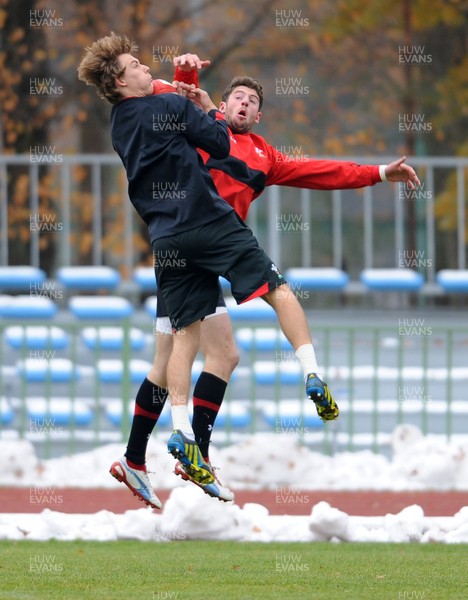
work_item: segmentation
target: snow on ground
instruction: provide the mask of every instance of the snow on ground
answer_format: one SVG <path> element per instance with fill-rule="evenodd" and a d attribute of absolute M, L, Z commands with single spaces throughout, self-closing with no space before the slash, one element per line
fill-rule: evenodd
<path fill-rule="evenodd" d="M 452 517 L 425 517 L 421 508 L 417 505 L 409 506 L 396 515 L 388 514 L 382 517 L 364 517 L 350 516 L 324 502 L 320 502 L 313 507 L 309 516 L 271 516 L 265 507 L 254 503 L 247 504 L 242 508 L 235 504 L 227 504 L 212 500 L 194 486 L 174 489 L 160 514 L 148 508 L 127 511 L 122 515 L 103 510 L 93 515 L 68 514 L 46 510 L 39 514 L 0 514 L 0 539 L 19 540 L 85 540 L 108 541 L 124 539 L 159 542 L 190 539 L 277 542 L 341 541 L 346 542 L 422 542 L 468 543 L 468 506 L 462 509 Z"/>
<path fill-rule="evenodd" d="M 250 503 L 241 508 L 237 505 L 218 502 L 207 496 L 194 486 L 187 486 L 173 474 L 174 461 L 161 441 L 151 439 L 147 459 L 151 479 L 155 488 L 174 488 L 161 513 L 144 508 L 117 515 L 105 510 L 92 515 L 66 514 L 45 509 L 41 514 L 0 514 L 0 539 L 67 540 L 103 540 L 134 539 L 158 542 L 186 539 L 215 539 L 249 541 L 348 541 L 468 543 L 468 506 L 452 517 L 425 517 L 420 506 L 409 506 L 398 514 L 381 517 L 364 517 L 350 516 L 324 502 L 314 505 L 309 516 L 271 516 L 263 505 Z M 212 462 L 220 467 L 220 477 L 225 484 L 235 489 L 272 489 L 289 485 L 303 489 L 340 490 L 468 490 L 468 442 L 448 443 L 434 437 L 422 435 L 415 426 L 401 425 L 393 432 L 392 459 L 366 451 L 325 456 L 302 447 L 291 435 L 257 434 L 239 444 L 211 451 Z M 111 463 L 123 454 L 123 445 L 106 445 L 91 452 L 42 461 L 38 459 L 31 444 L 25 441 L 0 441 L 0 453 L 3 465 L 0 475 L 0 486 L 121 487 L 108 473 Z"/>
<path fill-rule="evenodd" d="M 442 441 L 439 436 L 423 436 L 419 429 L 411 425 L 400 425 L 393 431 L 391 459 L 369 451 L 343 452 L 328 456 L 310 450 L 299 444 L 295 436 L 288 434 L 256 434 L 237 444 L 220 449 L 212 448 L 211 457 L 213 464 L 220 468 L 219 475 L 223 483 L 235 489 L 275 489 L 281 486 L 294 485 L 306 490 L 377 490 L 399 491 L 422 490 L 468 490 L 468 440 L 453 442 Z M 124 444 L 108 444 L 89 452 L 45 460 L 38 460 L 31 442 L 19 440 L 11 441 L 0 440 L 0 454 L 3 459 L 0 474 L 0 486 L 50 485 L 55 487 L 110 488 L 120 485 L 109 475 L 109 466 L 124 453 Z M 148 447 L 147 462 L 151 480 L 155 488 L 173 488 L 184 483 L 173 475 L 174 461 L 162 440 L 151 439 Z"/>

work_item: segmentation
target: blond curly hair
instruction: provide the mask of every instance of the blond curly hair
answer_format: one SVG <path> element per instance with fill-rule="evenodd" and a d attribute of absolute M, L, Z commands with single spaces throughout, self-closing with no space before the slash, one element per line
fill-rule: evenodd
<path fill-rule="evenodd" d="M 119 56 L 123 54 L 132 54 L 138 51 L 138 46 L 125 35 L 121 35 L 111 32 L 111 34 L 97 40 L 90 46 L 85 48 L 85 54 L 80 63 L 77 70 L 79 79 L 89 85 L 95 86 L 97 92 L 100 97 L 107 100 L 112 104 L 116 104 L 122 97 L 115 85 L 115 79 L 123 76 L 125 69 L 122 68 L 118 60 Z"/>

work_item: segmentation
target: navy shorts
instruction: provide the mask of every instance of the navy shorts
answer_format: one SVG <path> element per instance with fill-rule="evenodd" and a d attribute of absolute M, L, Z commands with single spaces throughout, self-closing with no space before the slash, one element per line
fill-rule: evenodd
<path fill-rule="evenodd" d="M 255 297 L 260 296 L 286 282 L 276 266 L 259 245 L 253 233 L 233 210 L 222 217 L 204 225 L 180 234 L 155 240 L 153 244 L 154 266 L 159 290 L 167 310 L 173 330 L 178 330 L 215 312 L 219 298 L 219 276 L 225 277 L 231 284 L 231 292 L 238 304 Z"/>

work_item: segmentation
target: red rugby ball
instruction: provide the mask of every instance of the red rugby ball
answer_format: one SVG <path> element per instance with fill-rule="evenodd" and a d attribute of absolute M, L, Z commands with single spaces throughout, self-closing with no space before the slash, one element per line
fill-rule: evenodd
<path fill-rule="evenodd" d="M 176 88 L 170 83 L 168 81 L 161 79 L 156 79 L 152 81 L 153 85 L 153 95 L 156 95 L 166 93 L 172 93 L 177 92 Z"/>

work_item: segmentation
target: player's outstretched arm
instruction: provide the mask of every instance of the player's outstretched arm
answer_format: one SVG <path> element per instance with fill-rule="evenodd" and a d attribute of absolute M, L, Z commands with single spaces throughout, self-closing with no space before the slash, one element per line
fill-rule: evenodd
<path fill-rule="evenodd" d="M 420 185 L 420 181 L 416 173 L 413 168 L 405 163 L 406 159 L 406 155 L 389 164 L 385 168 L 385 176 L 388 181 L 393 182 L 406 182 L 410 189 L 415 189 L 416 186 Z"/>

